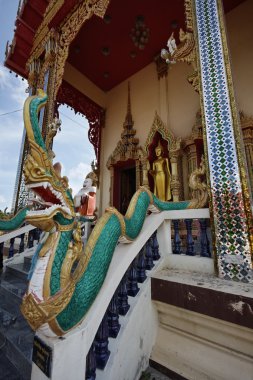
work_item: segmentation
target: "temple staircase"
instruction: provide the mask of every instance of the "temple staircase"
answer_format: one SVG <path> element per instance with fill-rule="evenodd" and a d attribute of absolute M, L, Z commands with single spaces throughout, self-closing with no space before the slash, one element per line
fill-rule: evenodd
<path fill-rule="evenodd" d="M 7 251 L 9 258 L 4 261 L 3 269 L 0 272 L 0 380 L 28 380 L 31 378 L 32 358 L 32 352 L 34 333 L 31 329 L 22 315 L 20 309 L 20 305 L 28 284 L 27 276 L 29 271 L 33 254 L 36 248 L 35 234 L 31 233 L 33 229 L 26 228 L 26 232 L 31 231 L 28 236 L 28 243 L 30 248 L 24 248 L 25 234 L 17 239 L 16 236 L 20 236 L 20 230 L 15 231 L 16 237 L 11 236 L 12 242 L 1 241 L 1 248 L 2 252 Z M 8 234 L 6 234 L 5 240 L 8 240 Z M 20 252 L 15 254 L 16 250 Z M 5 238 L 1 236 L 2 240 Z"/>
<path fill-rule="evenodd" d="M 139 236 L 130 244 L 117 244 L 105 281 L 101 290 L 80 326 L 67 334 L 62 338 L 48 338 L 41 334 L 36 335 L 53 350 L 51 373 L 51 380 L 66 379 L 85 380 L 118 380 L 123 379 L 127 380 L 152 379 L 149 367 L 156 364 L 150 360 L 156 341 L 159 325 L 158 313 L 153 298 L 152 282 L 155 276 L 166 268 L 172 268 L 178 272 L 183 271 L 213 273 L 214 269 L 210 248 L 210 243 L 207 228 L 207 223 L 209 219 L 209 209 L 195 210 L 167 211 L 162 213 L 148 215 Z M 45 376 L 35 363 L 32 363 L 32 379 L 45 380 Z M 171 375 L 161 374 L 161 379 L 172 379 Z M 194 226 L 197 222 L 198 237 L 194 236 Z M 178 227 L 183 226 L 183 231 Z"/>
<path fill-rule="evenodd" d="M 184 308 L 185 304 L 194 305 L 194 292 L 192 288 L 183 289 L 182 282 L 186 281 L 187 276 L 196 277 L 196 283 L 203 283 L 203 277 L 213 276 L 213 260 L 211 256 L 210 232 L 207 228 L 210 211 L 206 209 L 192 210 L 170 211 L 159 214 L 149 215 L 139 236 L 133 243 L 125 245 L 119 244 L 116 248 L 104 285 L 80 327 L 67 334 L 63 339 L 51 339 L 39 334 L 37 336 L 53 349 L 53 353 L 50 379 L 55 380 L 61 379 L 112 380 L 181 379 L 187 378 L 180 375 L 179 367 L 174 367 L 175 371 L 168 370 L 168 364 L 162 355 L 169 347 L 160 345 L 165 325 L 171 329 L 171 320 L 164 323 L 164 314 L 180 322 L 180 313 L 173 317 L 174 306 Z M 33 379 L 46 380 L 45 376 L 32 360 L 33 333 L 20 313 L 19 306 L 27 285 L 27 277 L 34 248 L 30 248 L 5 263 L 5 269 L 1 277 L 0 293 L 2 324 L 0 331 L 1 346 L 0 367 L 0 379 L 23 380 Z M 178 297 L 182 304 L 177 306 Z M 179 297 L 178 289 L 183 290 Z"/>

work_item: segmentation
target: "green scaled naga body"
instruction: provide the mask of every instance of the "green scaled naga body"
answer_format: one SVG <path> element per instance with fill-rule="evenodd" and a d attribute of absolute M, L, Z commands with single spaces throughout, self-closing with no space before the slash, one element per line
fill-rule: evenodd
<path fill-rule="evenodd" d="M 35 254 L 36 261 L 26 294 L 21 305 L 21 309 L 26 319 L 34 330 L 39 330 L 50 336 L 61 336 L 79 324 L 85 316 L 100 290 L 102 286 L 116 246 L 118 241 L 131 241 L 137 237 L 143 225 L 148 209 L 152 212 L 158 212 L 166 210 L 178 210 L 192 207 L 189 201 L 172 203 L 159 201 L 147 188 L 141 188 L 134 194 L 125 217 L 110 207 L 97 222 L 85 247 L 82 247 L 80 225 L 78 217 L 75 213 L 73 200 L 66 177 L 60 177 L 58 172 L 54 169 L 38 125 L 38 111 L 45 105 L 47 97 L 43 91 L 39 90 L 37 95 L 29 97 L 26 101 L 24 107 L 24 119 L 29 145 L 29 155 L 26 160 L 24 168 L 24 174 L 27 187 L 35 193 L 41 208 L 36 210 L 24 209 L 19 216 L 19 223 L 21 219 L 41 229 L 43 232 Z M 5 225 L 6 221 L 0 221 L 0 229 L 10 230 L 18 227 L 18 219 L 15 223 Z"/>

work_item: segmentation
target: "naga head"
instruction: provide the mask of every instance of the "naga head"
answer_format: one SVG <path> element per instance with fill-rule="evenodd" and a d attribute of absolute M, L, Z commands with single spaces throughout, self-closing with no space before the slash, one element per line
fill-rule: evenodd
<path fill-rule="evenodd" d="M 53 165 L 50 156 L 50 152 L 45 143 L 40 130 L 38 119 L 38 114 L 41 108 L 46 105 L 47 96 L 42 90 L 38 90 L 37 95 L 28 97 L 24 106 L 24 120 L 29 146 L 29 152 L 24 167 L 24 175 L 27 188 L 34 193 L 35 197 L 31 202 L 36 206 L 26 214 L 26 221 L 35 226 L 43 230 L 47 231 L 51 230 L 54 226 L 58 229 L 63 230 L 67 230 L 73 222 L 75 215 L 73 199 L 68 185 L 68 181 L 67 177 L 61 177 L 61 167 L 59 163 Z"/>

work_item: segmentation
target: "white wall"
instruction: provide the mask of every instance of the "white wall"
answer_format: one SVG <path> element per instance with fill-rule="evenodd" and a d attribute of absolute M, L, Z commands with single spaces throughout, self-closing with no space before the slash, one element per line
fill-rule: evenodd
<path fill-rule="evenodd" d="M 159 324 L 157 339 L 151 355 L 152 360 L 190 380 L 253 380 L 253 361 L 252 352 L 253 334 L 251 329 L 206 316 L 205 315 L 155 301 L 155 304 L 158 312 Z"/>
<path fill-rule="evenodd" d="M 132 114 L 136 131 L 136 136 L 139 140 L 140 145 L 144 145 L 153 122 L 156 110 L 166 126 L 170 128 L 175 135 L 185 137 L 191 133 L 192 126 L 194 123 L 196 113 L 199 108 L 199 99 L 198 95 L 187 81 L 187 75 L 193 70 L 187 64 L 179 63 L 170 68 L 168 73 L 168 77 L 158 80 L 155 63 L 152 63 L 137 73 L 111 90 L 107 95 L 106 104 L 106 124 L 103 133 L 103 145 L 101 157 L 101 165 L 103 173 L 103 184 L 102 209 L 106 208 L 109 204 L 110 173 L 106 166 L 106 162 L 116 146 L 121 134 L 127 110 L 127 83 L 130 82 L 131 92 L 131 102 Z"/>
<path fill-rule="evenodd" d="M 102 91 L 69 64 L 66 65 L 64 76 L 65 79 L 100 105 L 106 108 L 106 123 L 102 133 L 101 170 L 100 178 L 101 186 L 101 197 L 98 201 L 101 214 L 109 204 L 110 173 L 105 164 L 120 138 L 127 110 L 127 84 L 130 80 L 132 113 L 136 135 L 140 141 L 140 145 L 144 144 L 151 128 L 156 110 L 162 120 L 172 131 L 175 135 L 183 138 L 189 135 L 194 124 L 196 113 L 200 107 L 199 96 L 188 82 L 186 76 L 193 72 L 191 67 L 183 63 L 178 63 L 170 67 L 167 78 L 158 80 L 155 63 L 151 63 L 139 72 L 106 93 Z M 253 45 L 252 41 L 253 29 L 252 17 L 253 11 L 253 0 L 247 0 L 226 15 L 229 48 L 231 53 L 233 79 L 239 108 L 249 115 L 253 115 L 253 76 L 252 72 L 253 62 Z"/>
<path fill-rule="evenodd" d="M 226 24 L 229 50 L 231 55 L 231 60 L 232 72 L 236 96 L 239 110 L 243 110 L 246 115 L 253 116 L 253 38 L 252 40 L 253 32 L 253 24 L 252 20 L 253 12 L 253 0 L 247 0 L 227 14 L 226 19 Z"/>

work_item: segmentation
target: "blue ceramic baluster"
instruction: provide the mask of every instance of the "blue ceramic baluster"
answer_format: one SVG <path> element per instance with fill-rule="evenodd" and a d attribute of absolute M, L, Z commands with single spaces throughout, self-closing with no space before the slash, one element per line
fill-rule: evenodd
<path fill-rule="evenodd" d="M 145 265 L 145 253 L 144 246 L 139 253 L 138 257 L 137 266 L 137 280 L 139 283 L 143 283 L 146 279 L 147 278 L 146 274 Z"/>
<path fill-rule="evenodd" d="M 195 255 L 194 248 L 194 243 L 192 233 L 192 219 L 185 219 L 185 223 L 187 232 L 186 243 L 186 255 L 190 255 L 191 256 Z"/>
<path fill-rule="evenodd" d="M 30 230 L 28 234 L 28 242 L 27 246 L 28 248 L 32 248 L 34 244 L 34 231 L 32 230 Z"/>
<path fill-rule="evenodd" d="M 153 260 L 155 261 L 160 259 L 159 249 L 159 245 L 157 239 L 157 232 L 156 230 L 152 236 L 152 241 L 153 245 L 152 243 Z"/>
<path fill-rule="evenodd" d="M 173 220 L 174 234 L 173 255 L 174 254 L 181 254 L 181 241 L 179 231 L 179 220 Z"/>
<path fill-rule="evenodd" d="M 11 238 L 10 240 L 10 244 L 9 249 L 8 258 L 9 258 L 13 257 L 14 253 L 14 246 L 15 238 Z"/>
<path fill-rule="evenodd" d="M 105 367 L 110 355 L 110 352 L 108 348 L 109 340 L 108 341 L 109 334 L 108 323 L 107 312 L 104 316 L 102 321 L 98 329 L 94 342 L 95 348 L 96 362 L 97 368 L 103 370 Z"/>
<path fill-rule="evenodd" d="M 139 291 L 139 289 L 137 279 L 136 261 L 136 259 L 135 259 L 130 266 L 130 268 L 128 272 L 128 295 L 134 297 Z"/>
<path fill-rule="evenodd" d="M 24 250 L 24 243 L 25 233 L 24 233 L 20 235 L 20 240 L 19 249 L 19 253 L 22 253 Z"/>
<path fill-rule="evenodd" d="M 147 270 L 151 270 L 154 266 L 152 254 L 152 248 L 150 239 L 146 242 L 145 259 L 145 266 Z"/>
<path fill-rule="evenodd" d="M 96 378 L 96 358 L 94 346 L 94 343 L 93 343 L 87 355 L 86 360 L 86 371 L 85 380 L 95 380 Z"/>
<path fill-rule="evenodd" d="M 113 338 L 116 338 L 120 329 L 119 319 L 118 302 L 118 296 L 117 291 L 116 291 L 108 307 L 108 320 L 109 336 Z"/>
<path fill-rule="evenodd" d="M 121 281 L 118 290 L 118 310 L 120 315 L 126 315 L 130 307 L 130 306 L 128 303 L 127 284 L 127 277 L 125 274 Z"/>
<path fill-rule="evenodd" d="M 199 219 L 200 227 L 200 239 L 201 249 L 201 253 L 200 255 L 204 257 L 211 257 L 210 247 L 209 240 L 207 234 L 207 224 L 206 219 Z"/>

